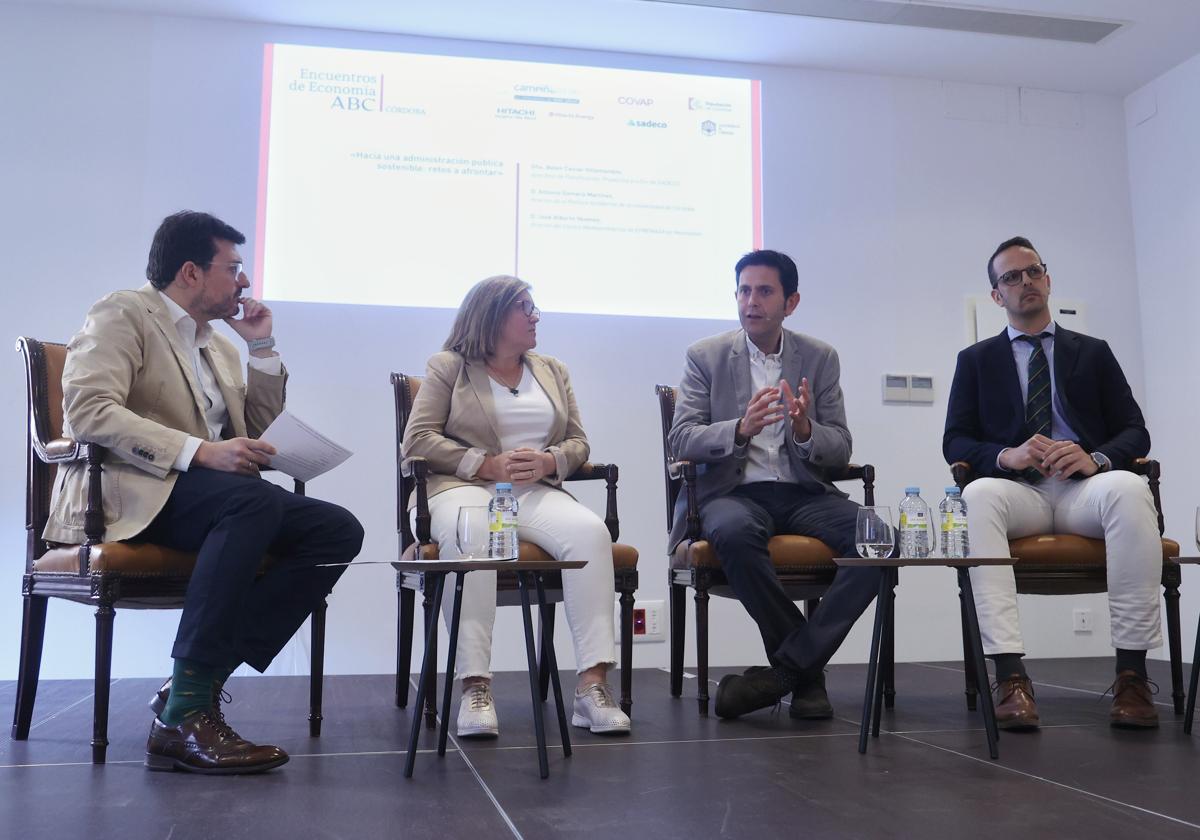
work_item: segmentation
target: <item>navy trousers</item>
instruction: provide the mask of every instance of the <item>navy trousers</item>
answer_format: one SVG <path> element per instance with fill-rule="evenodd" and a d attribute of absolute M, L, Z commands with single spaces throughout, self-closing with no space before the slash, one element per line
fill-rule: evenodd
<path fill-rule="evenodd" d="M 151 542 L 199 555 L 188 588 L 172 655 L 216 668 L 243 661 L 262 672 L 330 591 L 346 567 L 318 567 L 322 564 L 350 562 L 360 551 L 364 533 L 354 515 L 334 504 L 295 494 L 261 478 L 194 467 L 179 475 L 164 509 L 134 541 Z M 266 554 L 273 558 L 263 575 L 258 574 Z"/>
<path fill-rule="evenodd" d="M 816 537 L 831 547 L 837 556 L 856 556 L 855 533 L 858 505 L 850 500 L 820 491 L 814 493 L 792 483 L 761 482 L 741 485 L 727 495 L 709 501 L 701 507 L 702 534 L 712 544 L 733 591 L 758 626 L 769 661 L 775 666 L 801 672 L 823 668 L 878 592 L 882 570 L 874 567 L 840 568 L 813 615 L 807 620 L 777 578 L 767 547 L 770 538 L 780 533 Z"/>

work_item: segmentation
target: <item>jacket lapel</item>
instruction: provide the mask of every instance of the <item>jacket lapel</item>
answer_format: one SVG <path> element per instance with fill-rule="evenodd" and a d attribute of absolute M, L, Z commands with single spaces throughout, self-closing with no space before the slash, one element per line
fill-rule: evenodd
<path fill-rule="evenodd" d="M 1054 357 L 1054 392 L 1057 397 L 1065 418 L 1077 434 L 1081 427 L 1073 413 L 1068 396 L 1068 386 L 1078 361 L 1080 342 L 1079 335 L 1056 325 L 1053 347 Z"/>
<path fill-rule="evenodd" d="M 750 399 L 752 382 L 751 377 L 749 356 L 746 343 L 747 339 L 744 331 L 740 330 L 735 333 L 730 353 L 730 368 L 736 401 L 734 411 L 738 413 L 744 413 Z"/>
<path fill-rule="evenodd" d="M 182 373 L 190 388 L 196 406 L 202 417 L 206 402 L 195 372 L 190 354 L 184 346 L 169 311 L 163 302 L 160 293 L 148 283 L 138 290 L 156 326 L 167 340 L 173 351 Z"/>
<path fill-rule="evenodd" d="M 211 351 L 211 342 L 208 347 L 202 348 L 200 352 L 209 365 L 225 404 L 233 437 L 244 437 L 247 433 L 244 421 L 244 406 L 242 394 L 232 384 L 236 378 L 228 369 L 221 355 Z"/>
<path fill-rule="evenodd" d="M 492 435 L 493 451 L 500 452 L 501 446 L 490 379 L 484 361 L 464 360 L 464 365 L 469 383 L 476 396 L 483 416 L 487 423 L 487 429 Z"/>
<path fill-rule="evenodd" d="M 550 367 L 542 358 L 534 354 L 527 354 L 526 359 L 533 375 L 549 399 L 554 409 L 554 420 L 549 440 L 560 440 L 565 436 L 567 415 L 567 407 L 564 402 L 563 390 Z"/>
<path fill-rule="evenodd" d="M 805 367 L 801 343 L 785 329 L 783 335 L 784 350 L 781 368 L 781 378 L 785 380 L 791 388 L 795 397 L 800 395 L 800 380 L 805 374 Z M 815 404 L 809 407 L 811 412 L 815 408 Z M 810 380 L 810 387 L 814 384 Z"/>
<path fill-rule="evenodd" d="M 1022 398 L 1016 363 L 1006 327 L 999 335 L 992 339 L 985 351 L 988 361 L 986 369 L 991 370 L 996 377 L 994 385 L 1003 391 L 1010 403 L 1014 416 L 1024 423 L 1025 409 Z"/>

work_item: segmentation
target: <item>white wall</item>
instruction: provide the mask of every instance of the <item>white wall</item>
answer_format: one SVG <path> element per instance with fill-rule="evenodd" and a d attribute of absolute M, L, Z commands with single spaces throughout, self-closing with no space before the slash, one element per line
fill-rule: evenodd
<path fill-rule="evenodd" d="M 1145 365 L 1146 406 L 1155 455 L 1163 462 L 1162 494 L 1168 535 L 1180 541 L 1183 555 L 1197 555 L 1193 526 L 1200 497 L 1197 492 L 1200 452 L 1196 439 L 1200 405 L 1196 384 L 1200 363 L 1200 344 L 1196 337 L 1196 319 L 1200 306 L 1200 95 L 1200 58 L 1196 56 L 1127 97 L 1128 165 L 1131 191 Z M 1200 570 L 1185 566 L 1181 601 L 1184 659 L 1190 659 L 1200 608 Z"/>
<path fill-rule="evenodd" d="M 956 352 L 965 344 L 964 297 L 987 290 L 984 264 L 996 242 L 1017 232 L 1031 236 L 1053 268 L 1058 294 L 1087 301 L 1090 329 L 1110 340 L 1141 397 L 1141 338 L 1132 236 L 1122 104 L 1112 99 L 1084 95 L 1061 103 L 1081 115 L 1079 127 L 1054 128 L 1022 122 L 1017 89 L 948 87 L 954 110 L 975 119 L 949 119 L 941 82 L 222 22 L 0 6 L 0 174 L 0 224 L 6 261 L 1 335 L 66 339 L 77 329 L 90 302 L 114 288 L 139 286 L 150 236 L 163 215 L 183 207 L 209 210 L 252 233 L 262 43 L 283 41 L 746 76 L 763 78 L 766 243 L 794 255 L 801 267 L 801 306 L 788 325 L 833 342 L 840 350 L 856 459 L 877 465 L 880 502 L 898 504 L 904 484 L 919 483 L 934 504 L 950 477 L 939 452 L 945 400 Z M 390 370 L 418 372 L 448 330 L 451 312 L 276 304 L 279 349 L 292 372 L 289 403 L 300 414 L 359 454 L 309 489 L 354 510 L 368 529 L 363 559 L 386 560 L 395 554 Z M 732 293 L 727 323 L 546 315 L 539 348 L 569 363 L 595 458 L 621 464 L 622 539 L 641 548 L 642 597 L 665 598 L 665 523 L 655 383 L 677 381 L 687 344 L 736 323 Z M 331 599 L 327 667 L 331 673 L 388 672 L 394 659 L 395 598 L 391 568 L 373 565 L 349 572 Z M 0 417 L 6 443 L 0 455 L 0 545 L 6 558 L 0 574 L 0 677 L 15 674 L 23 551 L 23 407 L 12 397 Z M 899 593 L 897 653 L 901 659 L 959 658 L 957 589 L 948 570 L 906 571 Z M 1071 607 L 1088 603 L 1104 617 L 1103 596 L 1028 600 L 1022 606 L 1031 656 L 1099 655 L 1109 650 L 1105 620 L 1091 638 L 1071 634 Z M 124 612 L 116 620 L 115 675 L 159 675 L 166 668 L 176 615 Z M 92 632 L 88 609 L 56 602 L 51 608 L 43 670 L 45 677 L 90 676 L 89 644 L 68 655 L 66 648 Z M 719 598 L 713 605 L 712 663 L 761 662 L 761 640 L 739 605 Z M 930 407 L 881 406 L 879 377 L 885 369 L 933 374 L 939 402 Z M 499 613 L 494 660 L 499 670 L 522 667 L 518 612 Z M 869 615 L 846 643 L 837 661 L 863 661 L 869 638 Z M 0 367 L 3 392 L 21 393 L 22 375 L 16 355 Z M 637 646 L 637 666 L 666 665 L 665 644 Z M 277 661 L 279 671 L 305 668 L 301 644 Z M 559 657 L 571 662 L 567 629 L 560 625 Z M 422 247 L 397 231 L 397 247 Z M 332 283 L 371 282 L 371 278 L 330 277 Z M 600 487 L 584 495 L 600 504 Z"/>

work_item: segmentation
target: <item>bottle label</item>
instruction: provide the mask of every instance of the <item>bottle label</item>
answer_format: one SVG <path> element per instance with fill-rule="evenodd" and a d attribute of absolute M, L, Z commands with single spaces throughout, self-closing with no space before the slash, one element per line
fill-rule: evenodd
<path fill-rule="evenodd" d="M 903 530 L 913 529 L 922 531 L 927 530 L 928 526 L 926 514 L 924 511 L 917 511 L 910 513 L 902 511 L 900 515 L 900 529 Z"/>
<path fill-rule="evenodd" d="M 962 513 L 945 512 L 943 515 L 942 526 L 942 532 L 949 532 L 953 530 L 967 530 L 967 516 Z"/>
<path fill-rule="evenodd" d="M 490 532 L 498 532 L 508 528 L 517 528 L 517 519 L 515 511 L 502 511 L 498 510 L 493 513 L 489 528 Z"/>

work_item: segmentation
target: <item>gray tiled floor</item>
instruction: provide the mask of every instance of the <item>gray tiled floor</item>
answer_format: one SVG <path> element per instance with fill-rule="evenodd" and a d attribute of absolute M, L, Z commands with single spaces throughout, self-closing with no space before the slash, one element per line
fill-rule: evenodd
<path fill-rule="evenodd" d="M 1200 835 L 1200 798 L 1193 793 L 1200 770 L 1200 738 L 1185 737 L 1168 704 L 1169 678 L 1155 662 L 1164 725 L 1154 733 L 1120 732 L 1107 727 L 1109 660 L 1049 660 L 1030 662 L 1045 726 L 1039 733 L 1003 735 L 1000 762 L 987 760 L 979 717 L 964 707 L 961 669 L 954 663 L 910 663 L 897 666 L 898 700 L 865 757 L 856 752 L 864 666 L 833 666 L 827 682 L 838 713 L 833 721 L 804 723 L 767 710 L 733 722 L 697 716 L 694 679 L 685 680 L 684 699 L 669 698 L 665 672 L 635 671 L 633 735 L 605 738 L 574 729 L 572 758 L 551 747 L 549 780 L 538 780 L 525 674 L 498 674 L 496 692 L 503 734 L 497 741 L 452 742 L 446 758 L 437 759 L 433 733 L 424 734 L 413 780 L 401 776 L 410 713 L 392 706 L 390 676 L 328 677 L 322 738 L 307 738 L 307 679 L 286 677 L 234 679 L 228 717 L 248 738 L 281 744 L 294 758 L 285 768 L 259 777 L 212 778 L 146 772 L 140 764 L 149 717 L 144 704 L 156 680 L 117 680 L 112 687 L 109 765 L 90 766 L 91 687 L 87 681 L 46 681 L 41 685 L 31 738 L 23 743 L 0 738 L 0 838 L 138 838 L 409 837 L 413 838 L 611 836 L 648 837 L 1100 837 L 1119 832 L 1159 838 Z M 0 705 L 10 710 L 16 686 L 0 681 Z M 552 705 L 548 703 L 548 732 L 557 744 Z"/>

